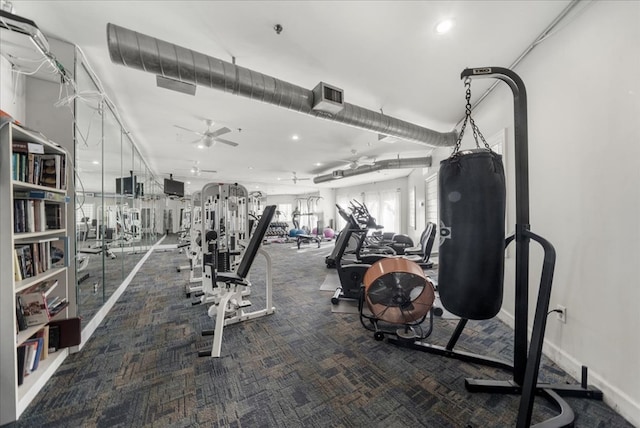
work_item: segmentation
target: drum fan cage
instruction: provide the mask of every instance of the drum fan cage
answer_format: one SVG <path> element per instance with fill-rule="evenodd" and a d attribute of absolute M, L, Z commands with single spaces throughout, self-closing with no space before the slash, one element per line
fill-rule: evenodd
<path fill-rule="evenodd" d="M 374 318 L 393 324 L 409 324 L 423 318 L 429 311 L 434 303 L 435 297 L 433 284 L 425 275 L 420 266 L 414 262 L 400 258 L 385 258 L 374 263 L 365 273 L 363 281 L 365 288 L 364 295 L 366 303 Z"/>

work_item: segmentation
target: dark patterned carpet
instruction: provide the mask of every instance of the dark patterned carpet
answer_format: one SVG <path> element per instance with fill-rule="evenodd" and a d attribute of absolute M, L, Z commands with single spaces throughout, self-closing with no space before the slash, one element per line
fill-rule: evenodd
<path fill-rule="evenodd" d="M 200 331 L 214 327 L 203 306 L 193 306 L 183 293 L 188 272 L 177 273 L 175 266 L 185 263 L 185 257 L 176 251 L 154 252 L 82 352 L 70 356 L 24 413 L 15 427 L 400 427 L 509 427 L 515 424 L 519 396 L 466 392 L 463 378 L 510 379 L 509 374 L 502 371 L 398 347 L 372 339 L 372 334 L 361 326 L 357 315 L 331 313 L 329 292 L 318 290 L 327 273 L 324 262 L 330 243 L 319 249 L 308 246 L 299 251 L 290 244 L 274 244 L 266 246 L 273 259 L 273 272 L 275 314 L 225 327 L 221 359 L 198 358 L 197 351 L 211 348 L 211 337 L 200 337 Z M 497 320 L 469 323 L 459 342 L 459 349 L 510 359 L 512 350 L 512 331 Z M 631 427 L 601 401 L 567 399 L 577 413 L 576 427 Z M 252 271 L 252 309 L 260 309 L 264 290 L 264 260 L 259 255 Z M 444 346 L 456 322 L 437 319 L 430 341 Z M 546 381 L 573 382 L 545 359 L 540 377 Z M 534 423 L 555 414 L 543 399 L 536 399 Z"/>

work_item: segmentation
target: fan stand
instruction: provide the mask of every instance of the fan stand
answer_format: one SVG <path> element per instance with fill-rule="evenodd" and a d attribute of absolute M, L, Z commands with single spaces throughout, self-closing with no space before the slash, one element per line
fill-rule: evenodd
<path fill-rule="evenodd" d="M 415 330 L 413 327 L 414 326 L 406 325 L 402 328 L 398 328 L 396 331 L 396 335 L 401 339 L 406 340 L 414 340 L 418 338 L 419 337 Z"/>
<path fill-rule="evenodd" d="M 500 79 L 509 85 L 514 95 L 514 112 L 516 199 L 516 218 L 515 235 L 506 238 L 505 247 L 514 239 L 516 244 L 516 263 L 513 366 L 503 361 L 483 356 L 453 350 L 468 320 L 461 318 L 446 347 L 437 346 L 416 341 L 411 343 L 395 339 L 387 339 L 390 343 L 422 351 L 512 371 L 514 380 L 505 381 L 465 379 L 465 387 L 471 392 L 483 392 L 507 394 L 521 394 L 516 427 L 521 428 L 530 427 L 535 394 L 542 394 L 559 409 L 559 415 L 535 425 L 540 428 L 562 427 L 573 426 L 575 416 L 571 408 L 559 395 L 602 400 L 603 392 L 587 383 L 587 366 L 582 367 L 582 376 L 580 385 L 537 383 L 555 265 L 555 249 L 551 243 L 530 231 L 529 216 L 528 149 L 526 89 L 520 77 L 509 69 L 498 67 L 485 67 L 465 70 L 461 74 L 462 79 L 474 77 L 484 78 L 489 77 Z M 527 351 L 528 307 L 529 243 L 531 239 L 543 246 L 544 256 L 540 285 L 529 349 Z"/>

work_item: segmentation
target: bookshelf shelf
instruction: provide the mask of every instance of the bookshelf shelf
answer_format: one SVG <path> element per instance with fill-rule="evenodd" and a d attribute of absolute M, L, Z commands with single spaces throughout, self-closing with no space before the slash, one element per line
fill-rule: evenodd
<path fill-rule="evenodd" d="M 17 180 L 12 180 L 12 185 L 15 190 L 34 190 L 47 192 L 51 192 L 61 194 L 65 194 L 66 192 L 65 190 L 29 183 Z M 61 201 L 49 201 L 52 202 L 63 202 Z"/>
<path fill-rule="evenodd" d="M 28 288 L 38 283 L 46 280 L 62 272 L 66 272 L 67 268 L 63 267 L 64 268 L 54 268 L 50 269 L 45 272 L 29 278 L 14 283 L 15 291 L 17 293 L 23 291 Z"/>
<path fill-rule="evenodd" d="M 41 389 L 44 384 L 48 379 L 62 363 L 68 354 L 68 349 L 65 348 L 53 353 L 51 353 L 47 359 L 40 361 L 38 370 L 30 375 L 25 377 L 23 384 L 17 388 L 17 392 L 19 405 L 24 409 L 35 396 L 36 390 Z M 44 380 L 44 376 L 33 376 L 38 373 L 48 374 Z M 30 398 L 29 395 L 33 395 Z M 42 383 L 42 385 L 37 384 Z"/>
<path fill-rule="evenodd" d="M 75 287 L 69 283 L 69 239 L 66 228 L 74 223 L 68 215 L 70 198 L 67 194 L 68 173 L 65 150 L 39 133 L 12 123 L 6 123 L 0 129 L 0 201 L 0 228 L 3 237 L 0 244 L 0 327 L 0 425 L 15 421 L 53 374 L 69 353 L 69 348 L 58 349 L 43 359 L 39 358 L 49 339 L 49 322 L 60 322 L 76 315 Z M 23 372 L 22 366 L 32 362 L 25 362 L 27 357 L 38 359 L 37 369 L 23 377 L 18 375 Z M 52 317 L 49 311 L 57 306 L 58 312 Z M 33 358 L 28 353 L 29 349 L 38 350 Z"/>
<path fill-rule="evenodd" d="M 37 232 L 32 232 L 18 233 L 14 234 L 14 241 L 18 241 L 22 243 L 26 241 L 33 241 L 34 239 L 53 236 L 58 235 L 62 235 L 66 234 L 66 229 L 55 229 L 51 230 Z"/>

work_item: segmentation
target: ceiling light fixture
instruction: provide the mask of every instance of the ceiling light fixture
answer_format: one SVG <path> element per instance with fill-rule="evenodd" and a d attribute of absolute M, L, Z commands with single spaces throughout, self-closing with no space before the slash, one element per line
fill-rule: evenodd
<path fill-rule="evenodd" d="M 446 19 L 441 21 L 436 25 L 435 30 L 437 34 L 444 34 L 448 32 L 452 29 L 454 25 L 454 21 L 450 19 Z"/>
<path fill-rule="evenodd" d="M 101 163 L 99 161 L 95 160 L 91 162 L 95 165 L 99 165 Z"/>
<path fill-rule="evenodd" d="M 295 134 L 292 136 L 292 140 L 296 141 L 299 140 L 299 136 Z"/>
<path fill-rule="evenodd" d="M 316 165 L 314 166 L 320 167 L 318 166 L 322 166 L 322 163 L 318 162 L 314 164 Z"/>

